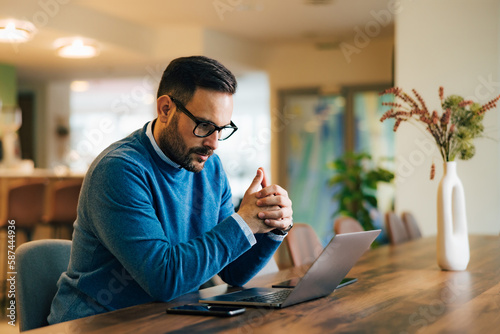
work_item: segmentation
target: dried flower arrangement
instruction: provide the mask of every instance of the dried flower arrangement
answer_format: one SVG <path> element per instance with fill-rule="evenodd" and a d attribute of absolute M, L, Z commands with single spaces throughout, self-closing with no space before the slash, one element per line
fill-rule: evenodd
<path fill-rule="evenodd" d="M 417 91 L 413 89 L 414 98 L 407 94 L 401 88 L 395 87 L 381 92 L 380 95 L 392 94 L 395 98 L 394 102 L 381 103 L 392 108 L 384 114 L 380 120 L 382 122 L 387 119 L 391 118 L 395 119 L 394 131 L 396 131 L 403 121 L 419 121 L 425 124 L 425 129 L 432 135 L 436 142 L 441 155 L 444 161 L 454 161 L 456 157 L 463 160 L 467 160 L 473 157 L 475 153 L 475 147 L 472 140 L 482 135 L 484 128 L 482 122 L 485 112 L 496 107 L 496 103 L 500 100 L 500 95 L 483 105 L 474 102 L 457 95 L 451 95 L 445 98 L 443 86 L 439 88 L 439 96 L 443 111 L 440 116 L 435 109 L 431 114 L 428 109 L 424 100 Z M 434 162 L 431 168 L 431 178 L 432 180 L 435 172 Z"/>

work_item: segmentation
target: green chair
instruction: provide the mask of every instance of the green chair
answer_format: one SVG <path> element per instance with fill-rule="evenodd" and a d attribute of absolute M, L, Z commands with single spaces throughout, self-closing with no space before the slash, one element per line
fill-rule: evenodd
<path fill-rule="evenodd" d="M 25 331 L 41 327 L 48 325 L 47 318 L 50 312 L 51 304 L 54 297 L 57 291 L 57 283 L 62 273 L 66 271 L 69 263 L 72 241 L 66 240 L 42 239 L 25 243 L 18 247 L 16 252 L 17 276 L 17 295 L 16 297 L 19 314 L 19 319 L 20 331 Z"/>

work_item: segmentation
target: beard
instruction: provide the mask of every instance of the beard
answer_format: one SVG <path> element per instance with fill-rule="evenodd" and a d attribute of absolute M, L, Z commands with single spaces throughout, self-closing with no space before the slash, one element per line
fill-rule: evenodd
<path fill-rule="evenodd" d="M 188 148 L 181 136 L 178 130 L 178 121 L 179 115 L 176 115 L 172 120 L 171 125 L 160 134 L 158 144 L 161 150 L 173 161 L 185 169 L 192 172 L 198 173 L 203 169 L 205 161 L 198 157 L 197 154 L 209 156 L 213 155 L 213 150 L 206 147 L 196 147 Z"/>

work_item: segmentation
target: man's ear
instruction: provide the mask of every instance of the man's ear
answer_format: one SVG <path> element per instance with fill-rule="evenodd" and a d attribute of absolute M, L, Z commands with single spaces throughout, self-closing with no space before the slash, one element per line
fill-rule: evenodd
<path fill-rule="evenodd" d="M 166 95 L 161 95 L 157 100 L 157 110 L 158 120 L 161 122 L 166 123 L 168 119 L 169 112 L 172 110 L 173 102 L 170 98 L 170 97 Z"/>

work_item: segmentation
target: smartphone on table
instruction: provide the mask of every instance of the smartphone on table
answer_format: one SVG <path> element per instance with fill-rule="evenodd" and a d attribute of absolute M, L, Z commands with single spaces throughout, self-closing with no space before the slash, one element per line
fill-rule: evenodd
<path fill-rule="evenodd" d="M 212 305 L 201 303 L 195 303 L 169 308 L 165 311 L 169 314 L 195 315 L 215 316 L 226 317 L 234 316 L 245 312 L 247 308 L 236 306 L 228 306 Z"/>

